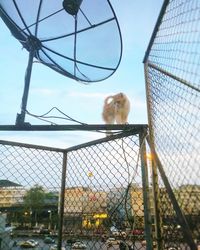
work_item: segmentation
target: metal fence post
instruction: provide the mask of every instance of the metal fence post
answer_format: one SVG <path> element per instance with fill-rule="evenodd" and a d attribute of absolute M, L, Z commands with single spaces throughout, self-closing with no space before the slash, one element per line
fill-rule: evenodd
<path fill-rule="evenodd" d="M 157 243 L 157 249 L 159 250 L 163 249 L 163 237 L 162 220 L 160 212 L 160 206 L 158 178 L 158 173 L 156 164 L 154 159 L 151 159 L 152 169 L 152 188 L 153 194 L 154 214 L 155 235 Z M 152 122 L 152 112 L 151 114 L 152 109 L 151 104 L 150 89 L 150 85 L 148 77 L 148 63 L 145 63 L 144 66 L 145 77 L 146 87 L 147 108 L 148 116 L 149 132 L 149 136 L 151 140 L 151 143 L 154 144 L 154 132 Z M 152 150 L 151 153 L 153 155 Z"/>
<path fill-rule="evenodd" d="M 147 166 L 146 151 L 145 138 L 144 133 L 140 133 L 139 136 L 140 148 L 141 166 L 142 176 L 143 194 L 144 213 L 145 227 L 146 246 L 146 249 L 148 250 L 152 250 L 153 245 L 152 242 L 152 229 L 151 216 L 150 201 L 149 190 L 148 173 Z"/>
<path fill-rule="evenodd" d="M 155 231 L 155 235 L 157 243 L 157 248 L 158 250 L 162 250 L 164 246 L 163 245 L 163 235 L 162 220 L 160 212 L 160 199 L 159 194 L 160 196 L 158 181 L 158 174 L 157 167 L 154 160 L 153 158 L 151 163 L 152 165 L 152 189 L 153 195 L 154 213 L 154 217 Z M 151 154 L 153 155 L 152 152 Z"/>
<path fill-rule="evenodd" d="M 65 190 L 66 171 L 67 165 L 67 153 L 65 150 L 63 153 L 63 159 L 62 172 L 61 189 L 60 195 L 59 212 L 59 219 L 58 236 L 58 250 L 61 250 L 62 244 L 62 236 L 63 226 L 64 210 L 64 206 Z"/>
<path fill-rule="evenodd" d="M 164 0 L 163 4 L 158 17 L 153 32 L 151 36 L 151 38 L 148 45 L 147 50 L 144 57 L 143 62 L 144 63 L 146 63 L 148 59 L 152 46 L 154 42 L 154 40 L 161 24 L 162 20 L 163 17 L 168 5 L 170 1 L 168 0 Z"/>

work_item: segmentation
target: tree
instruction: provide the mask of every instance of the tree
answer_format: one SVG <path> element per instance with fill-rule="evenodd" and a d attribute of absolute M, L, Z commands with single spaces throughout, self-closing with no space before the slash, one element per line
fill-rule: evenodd
<path fill-rule="evenodd" d="M 38 221 L 38 214 L 42 211 L 42 207 L 43 209 L 45 203 L 45 199 L 46 195 L 44 190 L 43 187 L 39 186 L 40 185 L 36 185 L 28 191 L 24 197 L 24 205 L 25 211 L 28 211 L 33 219 L 33 221 L 37 227 Z"/>

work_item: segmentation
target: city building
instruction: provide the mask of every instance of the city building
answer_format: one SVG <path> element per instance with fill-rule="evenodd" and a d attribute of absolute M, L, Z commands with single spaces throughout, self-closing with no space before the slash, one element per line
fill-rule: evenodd
<path fill-rule="evenodd" d="M 65 222 L 64 224 L 66 228 L 85 228 L 98 227 L 102 223 L 103 219 L 107 218 L 107 193 L 102 191 L 95 191 L 89 188 L 81 187 L 73 187 L 65 189 L 64 210 L 64 214 Z"/>
<path fill-rule="evenodd" d="M 18 206 L 22 204 L 23 202 L 23 198 L 26 192 L 26 189 L 21 185 L 11 181 L 7 180 L 0 180 L 0 207 L 1 211 L 4 210 L 8 209 L 13 206 Z"/>

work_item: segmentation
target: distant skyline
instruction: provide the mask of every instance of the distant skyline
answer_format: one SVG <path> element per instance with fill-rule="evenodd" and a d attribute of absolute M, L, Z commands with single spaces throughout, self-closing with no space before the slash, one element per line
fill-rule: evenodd
<path fill-rule="evenodd" d="M 124 2 L 111 0 L 111 3 L 117 16 L 122 34 L 123 44 L 123 51 L 122 60 L 117 71 L 111 77 L 104 81 L 85 85 L 76 82 L 59 74 L 43 65 L 38 63 L 34 63 L 32 72 L 27 109 L 30 113 L 38 115 L 44 114 L 53 107 L 57 107 L 66 114 L 75 119 L 84 123 L 93 124 L 103 124 L 101 115 L 104 98 L 108 95 L 120 92 L 126 93 L 131 102 L 131 110 L 129 120 L 130 124 L 147 124 L 147 122 L 144 71 L 142 61 L 163 1 L 156 0 L 148 1 L 136 1 L 128 0 Z M 26 50 L 21 48 L 21 44 L 13 37 L 4 23 L 0 19 L 0 28 L 1 32 L 0 39 L 1 44 L 0 48 L 1 60 L 1 84 L 0 97 L 1 101 L 0 116 L 0 125 L 15 124 L 16 116 L 20 111 L 21 100 L 23 91 L 25 71 L 27 66 L 28 58 L 28 54 Z M 52 132 L 24 132 L 0 131 L 0 139 L 48 146 L 60 147 L 65 148 L 85 142 L 105 136 L 94 132 L 72 132 L 68 131 Z M 38 120 L 27 115 L 25 121 L 34 124 L 46 124 Z M 71 123 L 61 119 L 60 124 L 71 124 Z M 52 115 L 58 115 L 55 111 Z"/>

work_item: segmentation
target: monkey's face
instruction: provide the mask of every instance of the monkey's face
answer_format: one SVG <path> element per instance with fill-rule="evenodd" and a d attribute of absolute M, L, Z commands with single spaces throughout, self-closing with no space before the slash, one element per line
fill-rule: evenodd
<path fill-rule="evenodd" d="M 122 104 L 120 100 L 116 100 L 118 101 L 115 101 L 115 107 L 118 108 L 122 106 Z"/>
<path fill-rule="evenodd" d="M 121 93 L 119 94 L 117 94 L 114 99 L 115 105 L 117 107 L 122 107 L 124 104 L 126 100 L 125 99 L 123 94 Z"/>

